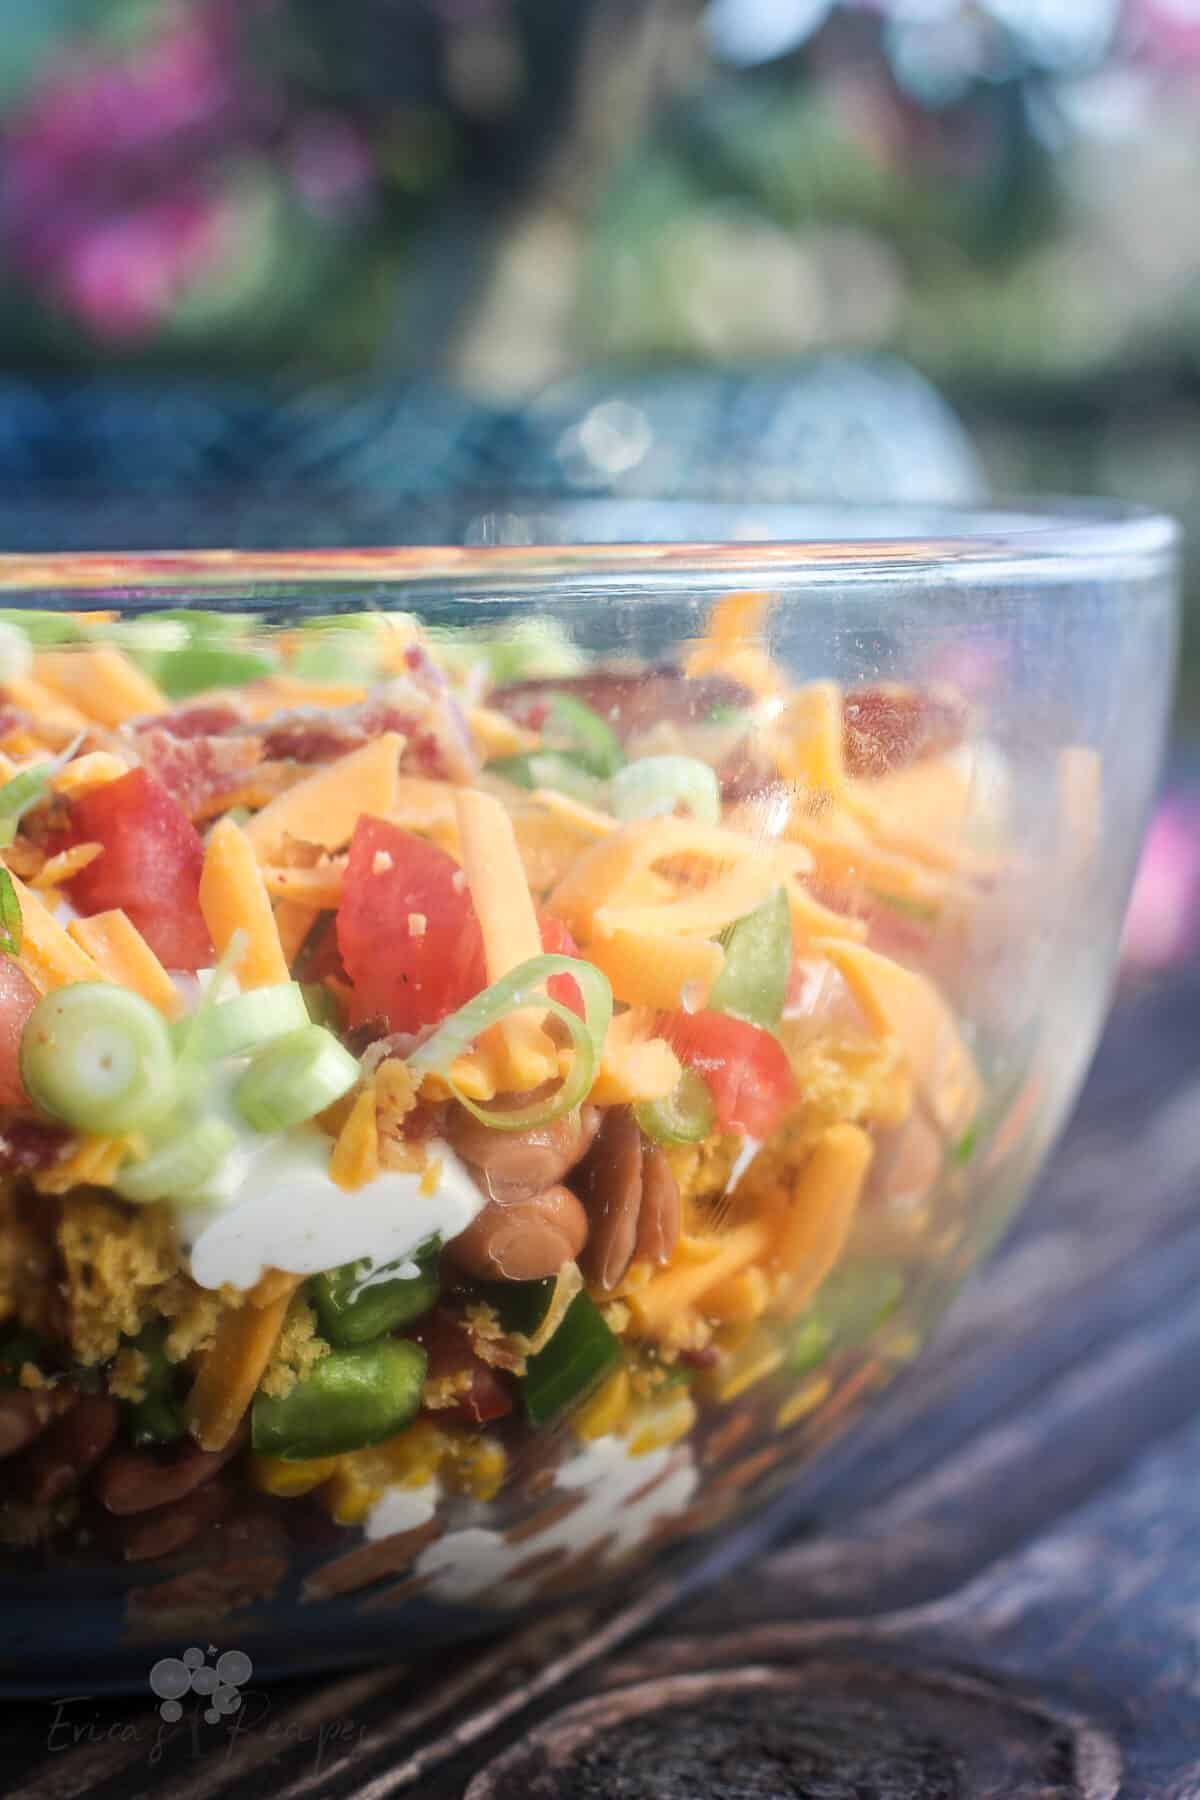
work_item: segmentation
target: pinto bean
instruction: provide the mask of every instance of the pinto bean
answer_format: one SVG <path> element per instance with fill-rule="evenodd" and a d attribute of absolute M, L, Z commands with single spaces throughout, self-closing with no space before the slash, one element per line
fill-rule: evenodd
<path fill-rule="evenodd" d="M 928 1194 L 940 1177 L 945 1157 L 944 1140 L 928 1116 L 918 1107 L 902 1124 L 877 1134 L 876 1148 L 862 1202 L 864 1208 L 915 1205 Z"/>
<path fill-rule="evenodd" d="M 243 1445 L 246 1433 L 245 1424 L 222 1450 L 206 1452 L 190 1441 L 164 1458 L 147 1451 L 121 1450 L 106 1458 L 92 1483 L 95 1495 L 109 1512 L 121 1516 L 141 1513 L 175 1502 L 207 1483 Z"/>
<path fill-rule="evenodd" d="M 116 1519 L 109 1532 L 127 1562 L 142 1562 L 167 1556 L 183 1548 L 223 1515 L 233 1501 L 233 1489 L 225 1480 L 215 1480 L 155 1510 Z"/>
<path fill-rule="evenodd" d="M 581 1266 L 587 1279 L 608 1290 L 616 1286 L 626 1271 L 636 1248 L 643 1188 L 641 1132 L 630 1107 L 609 1108 L 589 1154 L 575 1176 L 588 1213 L 589 1235 Z"/>
<path fill-rule="evenodd" d="M 41 1436 L 24 1457 L 18 1471 L 17 1483 L 24 1497 L 35 1504 L 48 1506 L 72 1491 L 109 1450 L 117 1431 L 118 1411 L 115 1402 L 105 1394 L 81 1395 L 71 1410 Z"/>
<path fill-rule="evenodd" d="M 15 1389 L 0 1393 L 0 1459 L 14 1455 L 38 1438 L 69 1402 L 65 1393 L 52 1389 L 27 1390 Z"/>
<path fill-rule="evenodd" d="M 600 1109 L 585 1104 L 576 1111 L 543 1125 L 519 1132 L 497 1131 L 481 1123 L 462 1107 L 451 1108 L 444 1125 L 444 1134 L 452 1149 L 475 1170 L 492 1200 L 511 1201 L 532 1197 L 558 1185 L 585 1154 L 600 1127 Z M 499 1110 L 515 1110 L 531 1103 L 550 1090 L 546 1088 L 525 1094 L 507 1096 L 493 1104 Z"/>
<path fill-rule="evenodd" d="M 489 703 L 520 723 L 540 723 L 549 695 L 564 694 L 577 699 L 602 715 L 621 742 L 664 721 L 684 725 L 705 720 L 718 706 L 747 706 L 754 696 L 741 683 L 722 675 L 687 677 L 677 668 L 661 665 L 629 670 L 602 669 L 571 677 L 537 677 L 504 686 L 490 694 Z"/>
<path fill-rule="evenodd" d="M 564 1264 L 577 1258 L 587 1239 L 589 1219 L 581 1203 L 570 1190 L 558 1184 L 537 1195 L 511 1201 L 493 1200 L 447 1248 L 449 1257 L 462 1271 L 482 1279 L 533 1280 L 555 1275 Z"/>
<path fill-rule="evenodd" d="M 681 1206 L 679 1189 L 667 1157 L 659 1146 L 643 1141 L 642 1193 L 634 1255 L 639 1260 L 663 1265 L 669 1260 L 678 1241 L 681 1223 Z"/>

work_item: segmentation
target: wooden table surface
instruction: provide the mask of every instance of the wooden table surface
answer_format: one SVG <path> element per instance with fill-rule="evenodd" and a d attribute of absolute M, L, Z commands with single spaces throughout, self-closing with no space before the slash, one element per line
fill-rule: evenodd
<path fill-rule="evenodd" d="M 1072 1128 L 1018 1228 L 959 1302 L 936 1346 L 864 1429 L 829 1455 L 798 1516 L 794 1498 L 718 1558 L 685 1592 L 666 1580 L 606 1613 L 576 1613 L 479 1650 L 393 1666 L 259 1692 L 239 1734 L 214 1727 L 158 1745 L 151 1699 L 78 1705 L 69 1722 L 51 1703 L 25 1702 L 0 1714 L 0 1791 L 13 1800 L 239 1800 L 268 1793 L 298 1800 L 754 1800 L 980 1800 L 984 1796 L 1149 1800 L 1200 1793 L 1200 967 L 1121 1001 Z"/>

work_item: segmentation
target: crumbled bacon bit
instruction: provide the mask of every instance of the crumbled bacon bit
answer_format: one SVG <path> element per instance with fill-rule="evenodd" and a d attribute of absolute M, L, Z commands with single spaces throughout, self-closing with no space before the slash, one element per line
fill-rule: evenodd
<path fill-rule="evenodd" d="M 847 692 L 844 702 L 844 754 L 848 773 L 856 777 L 878 776 L 956 747 L 963 739 L 967 721 L 966 707 L 957 694 L 944 688 L 923 689 L 899 684 L 883 684 Z"/>
<path fill-rule="evenodd" d="M 72 1144 L 70 1134 L 58 1127 L 32 1118 L 15 1116 L 0 1122 L 0 1173 L 8 1174 L 29 1173 L 51 1167 L 67 1154 Z"/>
<path fill-rule="evenodd" d="M 150 731 L 163 731 L 176 738 L 186 740 L 198 737 L 219 736 L 242 723 L 242 716 L 233 705 L 223 703 L 201 703 L 180 708 L 172 712 L 148 717 L 133 728 L 140 735 Z"/>
<path fill-rule="evenodd" d="M 238 791 L 261 759 L 261 745 L 251 736 L 182 735 L 163 729 L 152 728 L 139 731 L 137 749 L 144 766 L 168 791 L 190 817 L 210 809 L 217 798 Z"/>

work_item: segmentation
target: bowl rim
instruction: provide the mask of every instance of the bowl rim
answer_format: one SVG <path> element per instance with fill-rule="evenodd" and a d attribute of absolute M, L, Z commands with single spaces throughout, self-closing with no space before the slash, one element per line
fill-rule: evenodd
<path fill-rule="evenodd" d="M 1171 568 L 1182 537 L 1178 521 L 1149 507 L 1075 498 L 1014 499 L 952 504 L 760 501 L 534 496 L 452 500 L 461 528 L 422 540 L 356 548 L 0 552 L 0 596 L 46 606 L 100 593 L 133 604 L 190 590 L 208 599 L 286 596 L 309 588 L 393 584 L 406 589 L 450 588 L 464 598 L 556 588 L 580 592 L 616 584 L 634 590 L 727 584 L 735 577 L 787 579 L 791 585 L 925 577 L 934 572 L 971 584 L 1026 574 L 1037 580 L 1125 578 Z M 739 520 L 737 532 L 634 535 L 626 522 L 644 516 L 647 523 Z M 430 501 L 431 514 L 443 524 L 447 503 Z"/>

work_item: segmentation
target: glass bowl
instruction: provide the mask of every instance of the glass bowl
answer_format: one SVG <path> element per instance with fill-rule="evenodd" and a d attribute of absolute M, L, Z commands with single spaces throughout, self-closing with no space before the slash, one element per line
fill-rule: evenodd
<path fill-rule="evenodd" d="M 449 1642 L 641 1577 L 651 1559 L 682 1558 L 804 1474 L 908 1363 L 1023 1196 L 1074 1096 L 1095 1042 L 1170 705 L 1176 542 L 1168 521 L 1080 506 L 972 514 L 583 503 L 553 512 L 423 516 L 405 548 L 341 553 L 0 557 L 0 836 L 4 836 L 0 960 L 0 1552 L 8 1690 L 133 1681 L 192 1641 L 237 1647 L 262 1671 L 320 1666 Z"/>

